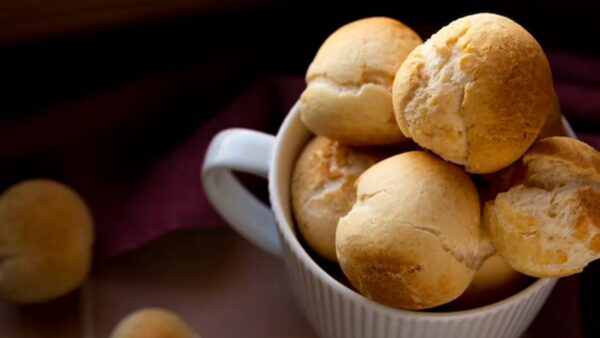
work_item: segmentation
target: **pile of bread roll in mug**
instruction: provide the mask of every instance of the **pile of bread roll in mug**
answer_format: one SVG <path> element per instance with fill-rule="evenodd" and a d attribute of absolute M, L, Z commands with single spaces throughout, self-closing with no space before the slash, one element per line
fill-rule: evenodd
<path fill-rule="evenodd" d="M 522 26 L 505 17 L 486 13 L 466 16 L 448 24 L 424 42 L 414 31 L 395 19 L 379 17 L 357 20 L 338 29 L 322 44 L 306 73 L 307 86 L 301 96 L 300 115 L 305 126 L 316 135 L 304 148 L 295 165 L 292 183 L 292 204 L 297 226 L 306 246 L 325 261 L 339 265 L 350 286 L 369 299 L 392 307 L 414 310 L 430 309 L 446 304 L 451 309 L 464 309 L 497 301 L 521 290 L 535 277 L 562 277 L 580 272 L 590 262 L 600 257 L 600 154 L 589 145 L 563 135 L 559 103 L 554 91 L 550 65 L 540 45 Z"/>

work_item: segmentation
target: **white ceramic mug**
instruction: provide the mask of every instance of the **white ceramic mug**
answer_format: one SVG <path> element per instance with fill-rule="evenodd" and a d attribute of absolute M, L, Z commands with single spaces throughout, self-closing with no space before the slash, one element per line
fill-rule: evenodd
<path fill-rule="evenodd" d="M 391 308 L 371 301 L 339 282 L 322 269 L 308 254 L 300 244 L 293 221 L 290 199 L 290 181 L 295 160 L 312 134 L 300 123 L 298 102 L 290 111 L 275 137 L 264 133 L 243 129 L 228 129 L 215 136 L 208 149 L 202 171 L 202 178 L 205 191 L 212 204 L 228 223 L 248 240 L 264 250 L 283 258 L 296 297 L 313 328 L 321 337 L 416 338 L 509 338 L 521 336 L 535 317 L 556 283 L 556 279 L 539 279 L 520 292 L 497 303 L 465 311 L 443 312 L 410 311 Z M 268 179 L 271 210 L 244 188 L 232 174 L 232 170 L 254 174 Z M 564 127 L 573 138 L 573 133 L 567 122 L 563 120 Z"/>

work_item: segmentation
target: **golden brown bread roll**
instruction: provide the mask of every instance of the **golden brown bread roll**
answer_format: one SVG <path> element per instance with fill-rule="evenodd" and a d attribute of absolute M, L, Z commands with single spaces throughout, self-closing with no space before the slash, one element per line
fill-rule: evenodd
<path fill-rule="evenodd" d="M 590 262 L 600 257 L 600 154 L 590 146 L 577 140 L 565 137 L 550 137 L 536 143 L 525 155 L 522 160 L 524 176 L 521 182 L 506 192 L 498 194 L 494 201 L 486 203 L 484 211 L 484 223 L 489 229 L 494 246 L 505 261 L 515 269 L 527 275 L 538 277 L 560 277 L 580 272 Z"/>
<path fill-rule="evenodd" d="M 112 332 L 111 338 L 199 338 L 199 335 L 182 319 L 176 314 L 166 310 L 158 308 L 146 308 L 134 312 L 122 319 Z"/>
<path fill-rule="evenodd" d="M 0 297 L 18 303 L 40 302 L 61 296 L 77 288 L 86 278 L 90 265 L 92 253 L 93 231 L 92 218 L 88 207 L 78 194 L 63 184 L 49 180 L 36 179 L 19 183 L 6 190 L 0 197 L 0 251 L 1 263 L 0 286 Z"/>
<path fill-rule="evenodd" d="M 422 42 L 418 35 L 400 22 L 391 18 L 375 17 L 360 20 L 347 24 L 336 31 L 323 43 L 308 70 L 306 75 L 307 87 L 301 97 L 301 118 L 305 125 L 315 134 L 333 139 L 347 144 L 358 145 L 389 144 L 399 142 L 405 139 L 396 125 L 392 108 L 391 89 L 394 76 L 398 68 L 408 53 Z"/>
<path fill-rule="evenodd" d="M 464 166 L 469 173 L 490 173 L 505 167 L 517 160 L 530 146 L 538 135 L 551 108 L 553 97 L 552 77 L 548 61 L 537 41 L 523 28 L 508 18 L 492 14 L 477 14 L 460 18 L 446 26 L 413 51 L 398 70 L 393 87 L 393 103 L 397 121 L 402 132 L 423 147 L 431 150 L 447 160 Z"/>
<path fill-rule="evenodd" d="M 338 260 L 343 271 L 356 289 L 367 298 L 390 306 L 407 309 L 426 309 L 446 303 L 461 295 L 472 280 L 477 265 L 480 218 L 480 206 L 476 189 L 468 176 L 459 168 L 423 151 L 413 151 L 394 156 L 375 164 L 361 175 L 357 182 L 357 199 L 350 212 L 339 220 L 336 236 L 336 247 Z"/>
<path fill-rule="evenodd" d="M 355 199 L 355 180 L 367 169 L 376 162 L 375 157 L 363 151 L 343 145 L 338 142 L 322 137 L 315 137 L 305 148 L 297 160 L 293 175 L 291 188 L 292 204 L 298 227 L 307 244 L 321 256 L 331 261 L 337 261 L 335 250 L 335 232 L 339 218 L 349 211 Z"/>
<path fill-rule="evenodd" d="M 480 266 L 477 270 L 467 290 L 458 298 L 449 305 L 452 310 L 463 310 L 482 306 L 496 302 L 515 294 L 526 286 L 528 282 L 528 278 L 524 275 L 511 268 L 496 252 L 485 229 L 481 229 L 481 237 L 479 245 L 479 254 Z"/>

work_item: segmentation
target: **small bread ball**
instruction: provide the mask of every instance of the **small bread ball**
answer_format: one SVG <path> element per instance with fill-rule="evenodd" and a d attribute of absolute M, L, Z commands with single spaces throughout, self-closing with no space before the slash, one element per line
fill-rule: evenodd
<path fill-rule="evenodd" d="M 346 144 L 357 145 L 372 145 L 397 143 L 405 140 L 395 122 L 391 97 L 391 88 L 396 71 L 410 51 L 423 42 L 413 30 L 396 20 L 383 17 L 372 17 L 352 22 L 338 29 L 324 42 L 308 69 L 306 76 L 307 86 L 300 99 L 301 103 L 300 112 L 302 121 L 315 134 L 339 141 Z"/>
<path fill-rule="evenodd" d="M 498 194 L 494 200 L 486 203 L 484 210 L 484 225 L 489 229 L 492 242 L 500 255 L 513 268 L 525 274 L 536 277 L 561 277 L 581 272 L 588 263 L 600 258 L 600 153 L 585 143 L 566 137 L 550 137 L 537 142 L 522 158 L 524 177 L 514 186 L 505 192 Z"/>
<path fill-rule="evenodd" d="M 60 183 L 45 179 L 36 179 L 21 182 L 9 188 L 0 197 L 0 298 L 19 303 L 43 302 L 63 295 L 79 287 L 87 276 L 92 256 L 93 230 L 91 213 L 86 204 L 78 194 L 70 188 Z"/>
<path fill-rule="evenodd" d="M 136 311 L 123 318 L 114 329 L 110 337 L 113 338 L 199 338 L 199 336 L 185 321 L 176 314 L 167 310 L 158 308 L 144 308 Z"/>
<path fill-rule="evenodd" d="M 444 27 L 412 52 L 398 70 L 393 87 L 393 103 L 397 122 L 404 135 L 447 160 L 464 166 L 468 172 L 481 174 L 494 172 L 508 166 L 522 156 L 536 139 L 551 109 L 554 98 L 553 82 L 549 63 L 539 44 L 524 28 L 506 17 L 485 13 L 463 17 Z"/>
<path fill-rule="evenodd" d="M 481 263 L 466 291 L 449 305 L 452 310 L 461 310 L 484 306 L 499 301 L 519 292 L 527 285 L 529 278 L 513 269 L 496 253 L 487 233 L 482 228 L 479 249 L 479 255 Z"/>
<path fill-rule="evenodd" d="M 336 247 L 338 260 L 343 271 L 357 291 L 369 299 L 393 307 L 415 310 L 431 308 L 451 301 L 463 293 L 471 282 L 477 266 L 480 219 L 480 205 L 476 188 L 468 176 L 459 168 L 423 151 L 413 151 L 391 157 L 374 165 L 362 174 L 357 181 L 357 199 L 350 212 L 339 220 L 336 236 Z"/>
<path fill-rule="evenodd" d="M 298 228 L 306 242 L 311 248 L 321 256 L 333 262 L 337 261 L 335 249 L 335 235 L 338 219 L 349 211 L 355 200 L 355 181 L 363 172 L 376 162 L 376 157 L 366 152 L 358 149 L 343 145 L 338 142 L 322 137 L 316 137 L 308 143 L 296 162 L 291 185 L 292 204 Z"/>

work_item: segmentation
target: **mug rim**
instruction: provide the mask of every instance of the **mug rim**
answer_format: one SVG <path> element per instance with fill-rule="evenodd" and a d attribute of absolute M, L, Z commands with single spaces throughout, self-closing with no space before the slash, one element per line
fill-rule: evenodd
<path fill-rule="evenodd" d="M 298 118 L 300 102 L 299 99 L 291 108 L 277 132 L 269 170 L 268 184 L 269 198 L 279 232 L 290 245 L 292 250 L 296 252 L 309 268 L 329 285 L 353 300 L 365 303 L 379 311 L 385 311 L 393 315 L 400 315 L 426 318 L 447 319 L 475 315 L 501 309 L 518 300 L 526 297 L 550 284 L 556 283 L 557 278 L 538 278 L 529 285 L 518 292 L 500 300 L 483 306 L 463 310 L 442 312 L 429 312 L 425 310 L 416 311 L 396 308 L 381 304 L 371 300 L 343 284 L 328 273 L 312 258 L 301 244 L 292 229 L 293 224 L 287 224 L 279 198 L 274 197 L 278 195 L 275 186 L 277 172 L 275 169 L 279 166 L 277 160 L 282 151 L 282 140 L 289 129 L 290 125 Z"/>

